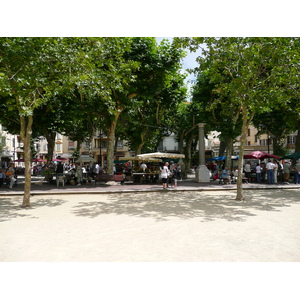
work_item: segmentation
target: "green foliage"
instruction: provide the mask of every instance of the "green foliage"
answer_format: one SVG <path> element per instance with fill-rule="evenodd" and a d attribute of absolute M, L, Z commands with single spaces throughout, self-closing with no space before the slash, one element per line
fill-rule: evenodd
<path fill-rule="evenodd" d="M 157 46 L 155 38 L 133 38 L 133 43 L 131 49 L 127 57 L 139 63 L 139 68 L 134 72 L 135 80 L 130 86 L 129 91 L 135 95 L 127 105 L 122 116 L 120 118 L 124 134 L 129 142 L 130 146 L 138 151 L 138 147 L 143 147 L 143 151 L 152 151 L 157 147 L 159 142 L 163 136 L 169 134 L 174 125 L 178 121 L 175 119 L 178 104 L 186 98 L 186 88 L 184 85 L 184 76 L 180 74 L 181 64 L 181 59 L 184 54 L 182 50 L 177 49 L 167 41 Z"/>

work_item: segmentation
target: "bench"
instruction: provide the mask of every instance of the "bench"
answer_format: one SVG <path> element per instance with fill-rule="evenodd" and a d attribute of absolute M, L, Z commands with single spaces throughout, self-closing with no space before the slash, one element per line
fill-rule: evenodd
<path fill-rule="evenodd" d="M 37 185 L 42 185 L 45 181 L 46 183 L 45 177 L 36 177 L 34 178 L 38 180 L 31 180 L 31 183 L 33 183 Z"/>
<path fill-rule="evenodd" d="M 95 177 L 95 181 L 106 182 L 110 181 L 114 181 L 124 183 L 124 179 L 125 180 L 123 175 L 111 175 L 104 173 L 100 174 L 99 174 Z"/>

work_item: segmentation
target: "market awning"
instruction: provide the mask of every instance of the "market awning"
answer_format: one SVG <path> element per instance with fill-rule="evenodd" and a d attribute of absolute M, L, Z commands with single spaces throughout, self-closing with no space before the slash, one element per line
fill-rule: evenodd
<path fill-rule="evenodd" d="M 226 160 L 226 156 L 219 156 L 221 157 L 216 157 L 205 160 L 207 161 L 221 161 Z M 239 156 L 231 156 L 231 160 L 238 160 L 239 158 Z"/>
<path fill-rule="evenodd" d="M 300 157 L 300 152 L 296 152 L 294 153 L 293 153 L 289 155 L 287 155 L 281 158 L 282 159 L 299 159 Z"/>

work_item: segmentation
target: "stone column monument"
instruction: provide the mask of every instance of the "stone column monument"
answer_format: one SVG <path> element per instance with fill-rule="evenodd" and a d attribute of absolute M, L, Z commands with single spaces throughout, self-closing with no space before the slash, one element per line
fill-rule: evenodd
<path fill-rule="evenodd" d="M 198 124 L 199 132 L 199 165 L 197 169 L 196 170 L 196 182 L 210 182 L 210 173 L 205 164 L 205 148 L 204 129 L 205 123 L 200 123 Z"/>

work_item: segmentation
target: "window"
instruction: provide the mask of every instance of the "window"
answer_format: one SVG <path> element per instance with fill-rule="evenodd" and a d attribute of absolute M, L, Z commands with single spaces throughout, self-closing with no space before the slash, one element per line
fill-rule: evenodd
<path fill-rule="evenodd" d="M 75 149 L 75 146 L 73 141 L 69 141 L 68 144 L 68 150 L 72 150 Z"/>
<path fill-rule="evenodd" d="M 247 142 L 248 144 L 249 147 L 251 144 L 251 142 L 250 141 Z"/>
<path fill-rule="evenodd" d="M 6 144 L 6 137 L 2 137 L 2 138 L 1 142 L 4 147 Z"/>
<path fill-rule="evenodd" d="M 259 145 L 263 146 L 268 144 L 267 143 L 266 141 L 268 140 L 264 139 L 260 139 L 259 141 Z"/>
<path fill-rule="evenodd" d="M 287 139 L 287 143 L 290 144 L 295 144 L 296 142 L 296 136 L 288 136 Z"/>
<path fill-rule="evenodd" d="M 56 144 L 56 151 L 59 151 L 57 152 L 61 151 L 61 144 Z"/>
<path fill-rule="evenodd" d="M 123 148 L 123 141 L 122 140 L 118 140 L 117 143 L 117 148 Z"/>
<path fill-rule="evenodd" d="M 56 139 L 62 139 L 62 135 L 60 133 L 56 133 Z"/>
<path fill-rule="evenodd" d="M 248 129 L 248 136 L 250 136 L 250 129 Z"/>
<path fill-rule="evenodd" d="M 101 141 L 101 148 L 107 148 L 107 141 Z"/>

